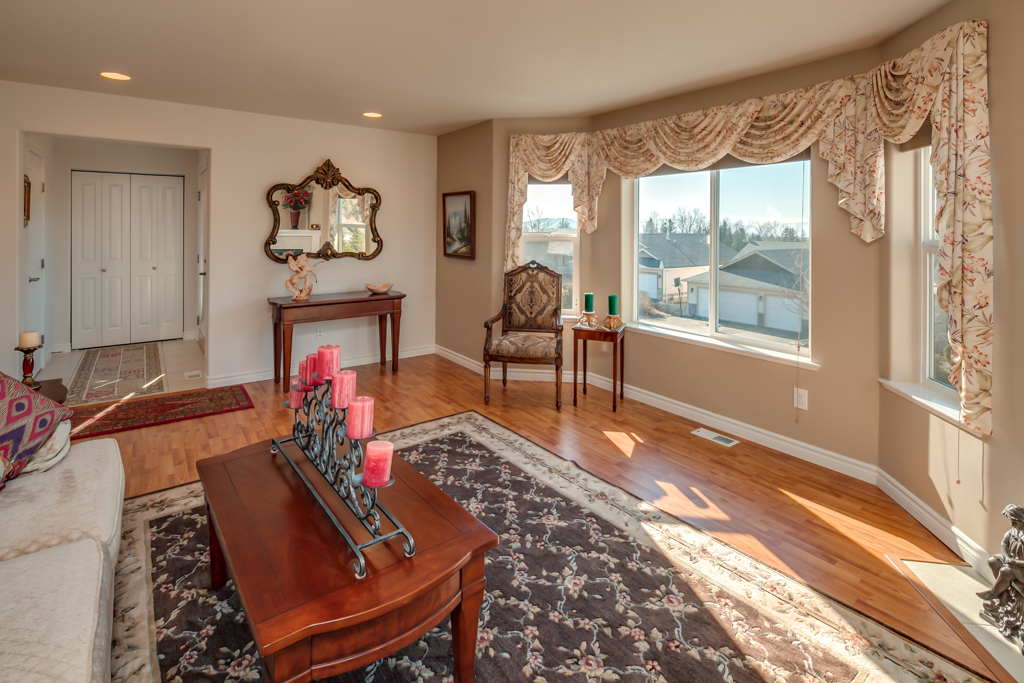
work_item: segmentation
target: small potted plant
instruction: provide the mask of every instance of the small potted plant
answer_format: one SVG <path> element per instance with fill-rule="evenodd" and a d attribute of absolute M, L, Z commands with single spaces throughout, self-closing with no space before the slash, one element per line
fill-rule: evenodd
<path fill-rule="evenodd" d="M 309 205 L 311 198 L 311 193 L 306 189 L 302 189 L 287 193 L 281 203 L 290 209 L 291 229 L 297 229 L 301 210 L 305 209 Z"/>

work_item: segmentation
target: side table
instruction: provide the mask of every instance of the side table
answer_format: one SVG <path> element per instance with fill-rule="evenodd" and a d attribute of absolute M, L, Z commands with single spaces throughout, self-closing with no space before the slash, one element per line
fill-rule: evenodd
<path fill-rule="evenodd" d="M 40 394 L 50 399 L 56 403 L 62 404 L 67 400 L 68 392 L 68 387 L 64 386 L 60 379 L 40 380 L 40 386 L 35 390 Z"/>
<path fill-rule="evenodd" d="M 587 342 L 591 340 L 602 342 L 609 342 L 613 344 L 612 355 L 613 363 L 612 406 L 613 412 L 617 412 L 617 398 L 624 401 L 624 348 L 625 326 L 615 329 L 597 329 L 577 326 L 572 328 L 573 332 L 574 354 L 574 392 L 573 405 L 577 406 L 577 390 L 578 368 L 578 341 L 583 340 L 583 395 L 587 394 Z"/>

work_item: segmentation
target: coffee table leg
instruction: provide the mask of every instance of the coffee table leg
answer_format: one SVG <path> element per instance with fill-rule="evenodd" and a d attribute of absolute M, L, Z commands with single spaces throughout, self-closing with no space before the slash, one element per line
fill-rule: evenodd
<path fill-rule="evenodd" d="M 484 555 L 476 555 L 461 570 L 462 599 L 453 611 L 451 617 L 453 637 L 454 665 L 454 683 L 473 683 L 475 678 L 475 667 L 478 621 L 486 583 L 484 576 Z"/>
<path fill-rule="evenodd" d="M 219 538 L 213 522 L 210 517 L 208 523 L 209 539 L 210 561 L 211 587 L 216 590 L 226 584 L 227 576 L 226 566 Z"/>

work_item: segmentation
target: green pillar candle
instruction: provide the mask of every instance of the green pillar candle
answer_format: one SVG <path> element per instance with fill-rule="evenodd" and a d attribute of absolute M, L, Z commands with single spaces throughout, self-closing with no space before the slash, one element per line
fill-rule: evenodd
<path fill-rule="evenodd" d="M 618 295 L 609 295 L 608 300 L 608 314 L 612 316 L 618 316 Z"/>
<path fill-rule="evenodd" d="M 594 312 L 594 293 L 585 293 L 585 299 L 584 312 Z"/>

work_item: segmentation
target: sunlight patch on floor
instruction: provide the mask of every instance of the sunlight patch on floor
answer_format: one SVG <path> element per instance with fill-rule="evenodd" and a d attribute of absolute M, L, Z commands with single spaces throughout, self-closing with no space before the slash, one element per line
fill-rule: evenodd
<path fill-rule="evenodd" d="M 632 438 L 624 432 L 604 431 L 603 434 L 628 458 L 632 457 L 633 450 L 635 444 Z"/>
<path fill-rule="evenodd" d="M 655 480 L 656 484 L 667 494 L 654 500 L 653 504 L 662 510 L 672 515 L 698 519 L 729 521 L 730 517 L 705 495 L 694 487 L 688 487 L 685 491 L 681 490 L 674 484 L 665 481 Z"/>

